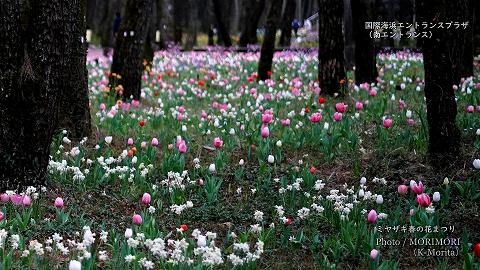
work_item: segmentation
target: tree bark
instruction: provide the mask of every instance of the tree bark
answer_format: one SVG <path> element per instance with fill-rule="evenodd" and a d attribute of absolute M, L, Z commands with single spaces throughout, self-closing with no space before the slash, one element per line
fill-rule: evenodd
<path fill-rule="evenodd" d="M 376 65 L 376 53 L 373 39 L 369 36 L 369 30 L 365 28 L 365 22 L 371 21 L 373 17 L 374 2 L 371 0 L 352 0 L 351 2 L 353 26 L 353 30 L 355 42 L 355 80 L 357 84 L 368 82 L 369 83 L 375 82 L 376 78 L 378 75 Z"/>
<path fill-rule="evenodd" d="M 220 0 L 212 0 L 213 2 L 214 14 L 215 14 L 218 30 L 219 39 L 220 39 L 225 47 L 231 47 L 232 43 L 230 35 L 228 30 L 222 17 L 221 4 Z"/>
<path fill-rule="evenodd" d="M 319 10 L 319 69 L 318 77 L 322 93 L 333 95 L 339 92 L 341 86 L 340 81 L 345 79 L 344 54 L 343 25 L 343 1 L 335 0 L 318 0 Z"/>
<path fill-rule="evenodd" d="M 276 32 L 279 26 L 282 6 L 282 0 L 272 0 L 267 19 L 265 36 L 262 45 L 260 57 L 258 67 L 258 80 L 265 80 L 269 78 L 268 73 L 272 71 L 272 66 L 275 44 Z"/>
<path fill-rule="evenodd" d="M 117 37 L 111 69 L 110 85 L 113 90 L 114 84 L 117 83 L 123 87 L 123 92 L 122 96 L 125 101 L 132 97 L 136 100 L 140 100 L 141 88 L 141 78 L 143 70 L 143 61 L 145 45 L 148 28 L 149 18 L 151 11 L 152 0 L 127 0 L 127 4 L 125 10 L 125 14 Z M 117 80 L 112 77 L 113 73 L 118 74 L 122 77 Z"/>
<path fill-rule="evenodd" d="M 70 131 L 69 137 L 76 139 L 90 136 L 91 130 L 90 111 L 89 104 L 86 62 L 86 54 L 87 44 L 85 40 L 86 24 L 85 18 L 86 10 L 86 4 L 85 0 L 72 0 L 68 2 L 71 7 L 70 16 L 65 17 L 65 31 L 70 32 L 73 38 L 69 39 L 65 54 L 70 56 L 66 59 L 65 72 L 63 75 L 63 79 L 59 81 L 61 93 L 59 101 L 58 111 L 59 119 L 58 128 Z"/>
<path fill-rule="evenodd" d="M 186 50 L 192 50 L 195 45 L 196 45 L 197 33 L 197 27 L 199 23 L 198 20 L 196 5 L 196 1 L 194 0 L 187 0 L 188 7 L 187 8 L 188 12 L 187 13 L 188 17 L 187 30 L 188 28 L 187 35 L 187 36 L 184 48 Z"/>
<path fill-rule="evenodd" d="M 454 38 L 457 35 L 454 30 L 447 31 L 444 29 L 432 29 L 432 38 L 421 38 L 418 40 L 423 52 L 425 75 L 425 91 L 429 137 L 429 152 L 435 164 L 442 166 L 445 162 L 449 162 L 457 156 L 459 148 L 459 131 L 456 125 L 457 105 L 455 99 L 455 94 L 452 86 L 458 82 L 456 77 L 455 64 L 458 60 L 450 56 L 457 56 L 462 41 Z M 435 22 L 439 20 L 445 21 L 449 21 L 454 19 L 452 15 L 453 5 L 462 7 L 466 0 L 460 0 L 450 4 L 448 0 L 435 1 L 431 0 L 419 0 L 416 4 L 419 22 Z"/>
<path fill-rule="evenodd" d="M 257 30 L 259 22 L 265 8 L 265 0 L 245 0 L 244 4 L 245 8 L 244 18 L 243 23 L 243 30 L 240 38 L 239 45 L 245 47 L 250 44 L 256 44 L 258 40 L 257 37 Z"/>
<path fill-rule="evenodd" d="M 69 19 L 79 2 L 55 0 L 22 1 L 18 0 L 2 0 L 0 14 L 0 80 L 0 191 L 11 190 L 22 190 L 28 186 L 35 186 L 44 185 L 46 180 L 50 146 L 54 131 L 57 126 L 58 113 L 57 106 L 62 84 L 58 82 L 67 78 L 68 71 L 64 69 L 70 56 L 66 54 L 73 43 L 68 41 L 73 39 L 77 40 L 76 46 L 80 46 L 79 36 L 70 30 L 77 21 Z"/>
<path fill-rule="evenodd" d="M 290 45 L 292 33 L 292 22 L 294 19 L 296 8 L 296 0 L 287 0 L 284 13 L 282 20 L 281 33 L 279 44 L 282 46 L 289 47 Z"/>

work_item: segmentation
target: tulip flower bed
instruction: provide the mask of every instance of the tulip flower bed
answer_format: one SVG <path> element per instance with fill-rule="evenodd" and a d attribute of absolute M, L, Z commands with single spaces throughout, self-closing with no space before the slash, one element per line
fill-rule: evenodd
<path fill-rule="evenodd" d="M 31 188 L 24 194 L 6 193 L 0 195 L 0 269 L 300 269 L 419 269 L 424 267 L 440 269 L 480 269 L 480 238 L 478 209 L 480 202 L 480 84 L 479 78 L 468 78 L 455 87 L 459 112 L 457 117 L 464 146 L 458 162 L 444 171 L 438 171 L 427 165 L 427 130 L 421 55 L 407 52 L 378 55 L 379 79 L 377 83 L 356 85 L 351 81 L 342 82 L 343 97 L 329 97 L 322 94 L 315 79 L 317 75 L 316 52 L 276 52 L 271 80 L 257 82 L 255 71 L 259 54 L 222 52 L 158 52 L 152 66 L 143 74 L 142 101 L 117 102 L 117 94 L 123 90 L 121 86 L 108 87 L 109 61 L 90 61 L 88 65 L 93 135 L 80 141 L 71 140 L 67 131 L 59 135 L 52 144 L 48 188 Z"/>

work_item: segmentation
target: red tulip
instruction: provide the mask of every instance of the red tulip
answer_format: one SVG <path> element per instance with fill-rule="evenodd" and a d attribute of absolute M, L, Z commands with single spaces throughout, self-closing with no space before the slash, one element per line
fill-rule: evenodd
<path fill-rule="evenodd" d="M 188 230 L 188 228 L 186 224 L 182 224 L 180 227 L 183 233 L 184 232 Z"/>
<path fill-rule="evenodd" d="M 477 243 L 474 247 L 474 253 L 476 257 L 480 257 L 480 243 Z"/>
<path fill-rule="evenodd" d="M 144 120 L 141 120 L 140 119 L 139 124 L 142 128 L 145 124 L 145 121 Z"/>

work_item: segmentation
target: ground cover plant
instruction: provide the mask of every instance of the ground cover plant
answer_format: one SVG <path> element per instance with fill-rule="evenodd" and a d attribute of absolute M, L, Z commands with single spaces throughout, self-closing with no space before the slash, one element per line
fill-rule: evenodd
<path fill-rule="evenodd" d="M 123 93 L 123 85 L 109 85 L 108 78 L 114 76 L 121 80 L 121 74 L 109 74 L 111 59 L 92 59 L 87 63 L 93 133 L 82 140 L 72 140 L 68 131 L 58 134 L 51 147 L 48 188 L 31 188 L 21 194 L 7 192 L 0 195 L 0 254 L 2 269 L 257 269 L 434 269 L 480 269 L 479 194 L 480 161 L 480 78 L 464 78 L 455 88 L 458 110 L 457 123 L 462 132 L 463 149 L 460 156 L 447 167 L 438 168 L 429 164 L 427 156 L 427 130 L 422 55 L 412 52 L 380 53 L 377 58 L 379 77 L 376 83 L 356 85 L 352 75 L 342 83 L 341 94 L 335 97 L 322 95 L 317 80 L 318 51 L 314 50 L 276 52 L 274 59 L 274 67 L 268 80 L 258 82 L 256 72 L 259 54 L 254 52 L 240 53 L 224 51 L 182 52 L 171 50 L 157 52 L 152 63 L 143 74 L 141 101 L 118 99 Z M 428 245 L 422 239 L 444 241 L 440 244 Z"/>

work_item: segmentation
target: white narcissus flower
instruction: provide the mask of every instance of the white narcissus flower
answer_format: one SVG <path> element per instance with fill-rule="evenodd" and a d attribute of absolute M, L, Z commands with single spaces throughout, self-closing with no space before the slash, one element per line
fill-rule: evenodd
<path fill-rule="evenodd" d="M 197 246 L 200 247 L 205 247 L 207 244 L 206 240 L 206 236 L 202 235 L 198 235 L 197 242 Z"/>
<path fill-rule="evenodd" d="M 81 270 L 81 263 L 79 261 L 75 260 L 71 260 L 69 263 L 69 270 Z"/>

